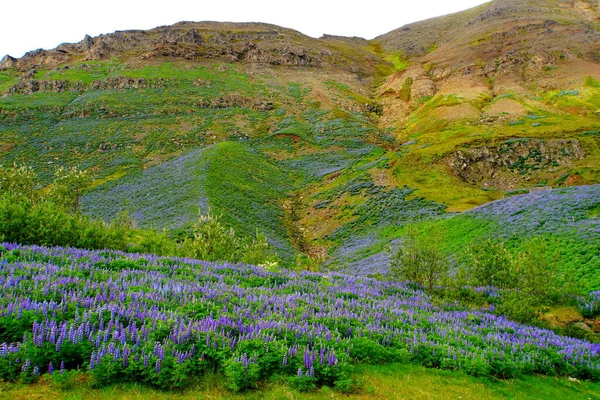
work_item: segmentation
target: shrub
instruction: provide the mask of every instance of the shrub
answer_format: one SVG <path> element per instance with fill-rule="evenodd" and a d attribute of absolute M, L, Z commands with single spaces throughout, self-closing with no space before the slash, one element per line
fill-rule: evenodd
<path fill-rule="evenodd" d="M 516 278 L 515 273 L 515 263 L 511 254 L 503 243 L 497 242 L 488 239 L 484 241 L 470 246 L 467 251 L 470 259 L 467 267 L 469 276 L 474 286 L 505 288 L 514 287 Z"/>
<path fill-rule="evenodd" d="M 418 226 L 409 226 L 407 233 L 397 252 L 393 255 L 390 267 L 392 273 L 395 277 L 413 282 L 426 287 L 431 291 L 436 283 L 448 273 L 448 262 L 443 255 L 441 249 L 444 233 L 438 229 L 433 229 L 433 225 L 429 224 L 422 224 Z"/>

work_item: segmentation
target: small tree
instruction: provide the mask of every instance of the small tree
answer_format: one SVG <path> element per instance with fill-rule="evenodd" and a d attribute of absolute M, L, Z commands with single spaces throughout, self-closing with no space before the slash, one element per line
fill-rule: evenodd
<path fill-rule="evenodd" d="M 470 259 L 467 265 L 468 273 L 472 282 L 476 286 L 490 286 L 500 288 L 510 288 L 516 286 L 516 267 L 514 258 L 503 243 L 488 239 L 472 245 L 467 250 Z"/>
<path fill-rule="evenodd" d="M 277 266 L 278 258 L 276 253 L 268 241 L 267 236 L 257 231 L 255 238 L 252 238 L 245 241 L 241 247 L 240 261 L 244 263 L 255 265 L 263 265 L 268 264 L 272 266 Z"/>
<path fill-rule="evenodd" d="M 549 249 L 545 241 L 540 238 L 535 238 L 525 243 L 524 250 L 520 252 L 516 262 L 517 266 L 517 273 L 519 278 L 518 287 L 523 293 L 535 298 L 539 302 L 548 302 L 557 296 L 560 291 L 559 286 L 558 253 Z"/>
<path fill-rule="evenodd" d="M 80 171 L 77 167 L 73 167 L 70 169 L 66 169 L 63 167 L 59 167 L 55 173 L 55 178 L 50 195 L 50 198 L 55 202 L 74 212 L 79 212 L 80 200 L 81 197 L 91 184 L 91 174 L 88 170 Z"/>
<path fill-rule="evenodd" d="M 31 167 L 23 165 L 14 164 L 12 167 L 8 167 L 0 166 L 0 192 L 9 194 L 18 197 L 25 197 L 30 200 L 34 200 L 37 196 L 37 183 L 38 185 L 37 175 Z"/>
<path fill-rule="evenodd" d="M 417 227 L 413 226 L 409 226 L 405 237 L 397 252 L 392 257 L 390 268 L 392 275 L 397 278 L 407 280 L 419 284 L 432 290 L 434 285 L 443 277 L 447 274 L 448 270 L 447 260 L 441 250 L 441 245 L 444 237 L 444 233 L 438 229 L 434 229 L 430 224 L 422 224 Z"/>
<path fill-rule="evenodd" d="M 201 214 L 198 221 L 194 226 L 192 230 L 192 236 L 184 241 L 182 245 L 186 256 L 208 261 L 236 261 L 236 254 L 239 244 L 239 240 L 236 236 L 234 230 L 223 225 L 220 220 L 220 216 L 216 216 L 209 213 L 205 215 Z"/>

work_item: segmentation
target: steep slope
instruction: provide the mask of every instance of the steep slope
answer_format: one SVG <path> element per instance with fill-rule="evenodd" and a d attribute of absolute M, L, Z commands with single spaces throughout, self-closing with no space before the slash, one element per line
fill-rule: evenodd
<path fill-rule="evenodd" d="M 0 164 L 30 163 L 47 183 L 58 165 L 92 169 L 97 180 L 83 200 L 85 213 L 110 220 L 127 209 L 139 225 L 183 229 L 194 221 L 198 210 L 222 214 L 229 225 L 248 235 L 263 230 L 289 261 L 299 252 L 332 266 L 364 267 L 381 248 L 399 238 L 402 225 L 446 215 L 445 211 L 464 211 L 500 198 L 516 190 L 540 186 L 566 186 L 600 183 L 600 82 L 598 6 L 594 2 L 562 1 L 496 0 L 465 12 L 409 25 L 372 40 L 331 36 L 315 39 L 289 29 L 257 23 L 184 22 L 147 31 L 122 31 L 30 53 L 19 59 L 5 57 L 0 64 Z"/>
<path fill-rule="evenodd" d="M 57 49 L 35 51 L 18 60 L 5 58 L 0 76 L 0 88 L 5 94 L 0 100 L 1 162 L 32 164 L 47 182 L 57 164 L 92 169 L 97 177 L 92 190 L 83 199 L 83 211 L 109 221 L 126 209 L 140 227 L 182 229 L 194 222 L 199 211 L 223 214 L 223 219 L 238 232 L 253 234 L 258 230 L 265 232 L 287 260 L 293 259 L 292 243 L 299 251 L 315 254 L 294 221 L 299 216 L 295 201 L 310 185 L 318 185 L 323 177 L 361 162 L 361 157 L 380 158 L 383 150 L 377 145 L 385 134 L 376 128 L 377 105 L 371 98 L 376 81 L 381 82 L 392 66 L 380 56 L 371 52 L 367 40 L 330 37 L 317 40 L 288 29 L 263 24 L 193 23 L 187 22 L 146 31 L 128 31 L 84 39 L 81 43 L 60 45 Z"/>
<path fill-rule="evenodd" d="M 382 124 L 395 127 L 398 137 L 410 145 L 408 155 L 395 172 L 398 178 L 425 190 L 424 194 L 445 202 L 456 210 L 464 210 L 498 196 L 499 192 L 540 184 L 560 185 L 567 180 L 580 184 L 598 182 L 598 146 L 595 132 L 600 121 L 600 98 L 597 79 L 600 75 L 600 15 L 597 2 L 559 1 L 496 0 L 465 12 L 412 24 L 377 38 L 384 49 L 396 53 L 396 61 L 403 69 L 390 76 L 379 92 L 379 100 L 384 106 Z M 516 138 L 536 139 L 507 158 L 501 155 L 507 141 Z M 428 180 L 428 174 L 457 187 L 452 196 L 437 193 Z M 528 171 L 515 167 L 516 159 L 540 156 L 552 167 L 535 162 Z M 466 168 L 478 171 L 476 179 L 463 173 Z M 494 194 L 481 192 L 481 188 L 498 191 Z M 558 148 L 569 156 L 557 157 Z"/>

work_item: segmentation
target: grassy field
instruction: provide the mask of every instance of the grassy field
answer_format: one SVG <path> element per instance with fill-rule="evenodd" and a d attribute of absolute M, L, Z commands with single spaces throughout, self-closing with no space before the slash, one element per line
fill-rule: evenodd
<path fill-rule="evenodd" d="M 209 375 L 194 387 L 182 392 L 165 392 L 132 385 L 119 385 L 95 390 L 86 380 L 84 374 L 70 382 L 62 382 L 45 379 L 34 385 L 27 385 L 0 383 L 0 398 L 18 400 L 48 399 L 82 400 L 93 399 L 102 400 L 107 399 L 123 400 L 204 399 L 276 400 L 283 399 L 305 400 L 342 399 L 385 400 L 389 399 L 440 400 L 461 399 L 465 400 L 528 399 L 534 400 L 551 399 L 595 400 L 600 399 L 600 384 L 580 381 L 571 381 L 567 378 L 529 377 L 523 379 L 505 380 L 477 378 L 454 372 L 427 369 L 422 367 L 403 364 L 394 364 L 381 366 L 362 366 L 355 369 L 355 379 L 359 382 L 355 392 L 348 394 L 342 394 L 325 386 L 312 393 L 301 393 L 287 385 L 283 379 L 276 379 L 266 383 L 258 390 L 240 394 L 231 394 L 222 384 L 223 377 L 218 375 Z"/>

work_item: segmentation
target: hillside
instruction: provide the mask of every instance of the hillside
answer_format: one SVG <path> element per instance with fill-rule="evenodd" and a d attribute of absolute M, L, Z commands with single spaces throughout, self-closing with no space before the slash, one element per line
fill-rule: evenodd
<path fill-rule="evenodd" d="M 396 54 L 396 63 L 404 69 L 393 74 L 378 91 L 379 101 L 384 105 L 383 122 L 396 127 L 400 139 L 410 144 L 408 153 L 394 171 L 398 178 L 420 189 L 428 196 L 442 198 L 454 210 L 464 210 L 485 202 L 486 194 L 479 189 L 491 190 L 487 197 L 499 198 L 501 192 L 530 186 L 593 183 L 598 182 L 598 148 L 597 144 L 599 55 L 600 51 L 599 15 L 596 2 L 503 0 L 491 2 L 465 12 L 408 25 L 376 38 L 385 50 Z M 429 182 L 432 178 L 459 186 L 449 194 L 438 194 Z M 529 139 L 515 148 L 511 140 L 516 138 Z"/>
<path fill-rule="evenodd" d="M 471 209 L 521 190 L 539 186 L 559 187 L 600 184 L 600 80 L 600 39 L 597 3 L 583 1 L 496 0 L 465 12 L 411 24 L 372 40 L 326 36 L 316 40 L 291 29 L 256 23 L 183 22 L 146 31 L 121 31 L 46 50 L 34 50 L 19 60 L 6 56 L 0 64 L 0 164 L 30 164 L 47 184 L 58 165 L 92 170 L 96 181 L 82 200 L 84 213 L 110 221 L 126 210 L 138 226 L 182 231 L 193 224 L 199 211 L 221 214 L 228 225 L 247 235 L 264 231 L 288 264 L 300 253 L 331 267 L 369 268 L 373 255 L 397 241 L 404 225 Z M 594 269 L 597 250 L 593 250 L 589 266 Z M 581 258 L 566 255 L 569 266 Z"/>
<path fill-rule="evenodd" d="M 562 271 L 568 274 L 576 281 L 578 286 L 588 291 L 600 290 L 600 255 L 598 237 L 600 230 L 600 185 L 592 185 L 531 192 L 526 194 L 520 194 L 485 204 L 463 213 L 447 215 L 435 221 L 435 229 L 446 233 L 445 253 L 454 257 L 457 264 L 463 261 L 467 255 L 464 250 L 470 245 L 489 239 L 500 240 L 510 245 L 513 249 L 520 249 L 525 239 L 529 237 L 544 238 L 552 248 L 560 253 Z M 349 241 L 342 248 L 347 252 L 359 256 L 346 265 L 345 272 L 357 275 L 366 275 L 387 274 L 389 270 L 390 255 L 387 249 L 389 242 L 394 249 L 399 244 L 394 239 L 404 234 L 404 224 L 392 224 L 388 228 L 362 240 Z"/>
<path fill-rule="evenodd" d="M 20 370 L 23 381 L 34 382 L 40 373 L 52 374 L 54 369 L 82 369 L 99 387 L 117 383 L 136 383 L 163 389 L 184 389 L 211 371 L 223 372 L 223 385 L 236 392 L 257 387 L 258 383 L 274 376 L 303 390 L 310 390 L 325 384 L 347 393 L 353 389 L 350 375 L 353 364 L 376 364 L 406 362 L 479 376 L 512 377 L 531 374 L 562 375 L 584 379 L 599 380 L 600 345 L 559 335 L 547 330 L 519 324 L 492 313 L 492 306 L 475 309 L 462 308 L 453 303 L 439 304 L 429 294 L 406 283 L 389 282 L 347 275 L 268 271 L 254 266 L 211 263 L 195 260 L 113 252 L 15 245 L 6 243 L 2 246 L 0 280 L 4 288 L 0 304 L 0 378 L 11 381 Z"/>
<path fill-rule="evenodd" d="M 401 27 L 372 40 L 325 35 L 317 40 L 285 27 L 259 23 L 182 22 L 149 30 L 120 31 L 0 60 L 0 300 L 0 394 L 15 398 L 75 396 L 105 398 L 189 396 L 257 398 L 581 398 L 597 398 L 600 369 L 600 10 L 597 0 L 494 0 L 470 10 Z"/>

